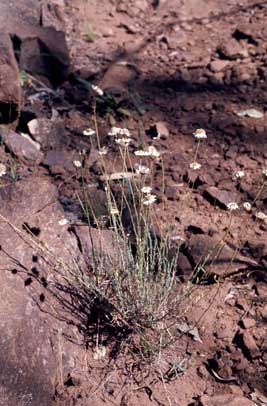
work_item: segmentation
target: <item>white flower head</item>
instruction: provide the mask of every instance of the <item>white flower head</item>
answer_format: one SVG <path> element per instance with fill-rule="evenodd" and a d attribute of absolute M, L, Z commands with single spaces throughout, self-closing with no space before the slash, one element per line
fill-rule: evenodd
<path fill-rule="evenodd" d="M 6 173 L 6 166 L 4 164 L 0 163 L 0 177 L 4 176 Z"/>
<path fill-rule="evenodd" d="M 92 89 L 97 96 L 103 96 L 104 94 L 103 90 L 99 87 L 96 85 L 92 85 Z"/>
<path fill-rule="evenodd" d="M 75 160 L 74 159 L 73 164 L 76 168 L 81 168 L 82 166 L 82 165 L 81 161 L 77 160 Z"/>
<path fill-rule="evenodd" d="M 127 138 L 123 137 L 125 138 L 119 138 L 115 140 L 116 143 L 124 147 L 128 147 L 132 140 L 130 139 L 132 138 Z"/>
<path fill-rule="evenodd" d="M 130 137 L 131 135 L 130 131 L 126 128 L 112 127 L 110 132 L 107 134 L 110 136 L 123 136 Z"/>
<path fill-rule="evenodd" d="M 262 221 L 265 221 L 267 219 L 267 215 L 265 213 L 261 212 L 257 212 L 255 215 L 256 218 Z"/>
<path fill-rule="evenodd" d="M 111 207 L 110 210 L 110 214 L 113 215 L 118 215 L 119 214 L 119 210 L 115 207 Z"/>
<path fill-rule="evenodd" d="M 104 146 L 100 148 L 98 152 L 99 155 L 107 155 L 108 151 L 108 147 Z"/>
<path fill-rule="evenodd" d="M 149 174 L 150 170 L 147 166 L 143 165 L 141 165 L 137 164 L 136 166 L 135 164 L 135 170 L 137 174 L 144 175 Z"/>
<path fill-rule="evenodd" d="M 149 147 L 143 150 L 137 150 L 133 153 L 137 156 L 149 156 L 157 158 L 160 157 L 160 152 L 153 146 L 149 146 Z"/>
<path fill-rule="evenodd" d="M 150 152 L 150 156 L 158 158 L 159 156 L 160 158 L 160 152 L 153 146 L 149 146 L 148 149 L 149 154 Z"/>
<path fill-rule="evenodd" d="M 91 129 L 92 128 L 87 128 L 87 129 L 83 131 L 83 135 L 86 136 L 92 136 L 96 134 L 95 130 Z"/>
<path fill-rule="evenodd" d="M 252 205 L 248 202 L 244 202 L 243 205 L 244 209 L 248 212 L 250 212 L 252 209 Z"/>
<path fill-rule="evenodd" d="M 207 137 L 206 131 L 203 129 L 196 129 L 193 133 L 193 135 L 196 139 L 200 140 L 202 139 L 206 139 Z"/>
<path fill-rule="evenodd" d="M 267 178 L 267 168 L 264 168 L 262 171 L 262 175 L 266 178 Z"/>
<path fill-rule="evenodd" d="M 152 190 L 152 187 L 148 186 L 145 186 L 141 188 L 141 192 L 144 194 L 151 194 Z"/>
<path fill-rule="evenodd" d="M 99 360 L 105 357 L 106 355 L 106 347 L 102 346 L 97 346 L 93 353 L 93 359 L 95 360 Z"/>
<path fill-rule="evenodd" d="M 197 170 L 201 168 L 201 164 L 197 162 L 194 162 L 190 163 L 190 169 L 195 170 Z"/>
<path fill-rule="evenodd" d="M 238 170 L 240 171 L 236 171 L 234 174 L 234 178 L 236 179 L 240 179 L 244 177 L 245 176 L 245 172 L 242 170 Z"/>
<path fill-rule="evenodd" d="M 63 226 L 68 224 L 69 222 L 66 218 L 64 218 L 60 220 L 59 219 L 58 224 L 61 226 Z"/>
<path fill-rule="evenodd" d="M 137 150 L 133 152 L 135 153 L 134 154 L 137 156 L 149 156 L 150 154 L 149 155 L 148 151 L 141 150 Z"/>
<path fill-rule="evenodd" d="M 151 205 L 156 202 L 157 199 L 155 195 L 151 194 L 147 194 L 145 199 L 143 200 L 143 204 L 147 206 L 150 205 Z"/>
<path fill-rule="evenodd" d="M 237 203 L 235 202 L 231 202 L 227 204 L 227 209 L 230 211 L 234 211 L 238 209 L 239 207 Z"/>

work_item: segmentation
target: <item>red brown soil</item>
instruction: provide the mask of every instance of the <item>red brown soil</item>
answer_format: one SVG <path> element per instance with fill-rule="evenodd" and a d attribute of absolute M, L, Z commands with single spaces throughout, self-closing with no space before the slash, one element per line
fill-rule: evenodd
<path fill-rule="evenodd" d="M 267 2 L 251 0 L 237 1 L 200 0 L 118 1 L 113 0 L 97 1 L 68 0 L 63 8 L 58 5 L 71 52 L 72 72 L 70 80 L 63 83 L 54 95 L 30 101 L 36 90 L 30 86 L 24 86 L 25 100 L 19 129 L 23 131 L 28 117 L 49 118 L 56 114 L 55 129 L 50 132 L 50 139 L 40 141 L 44 155 L 43 163 L 30 170 L 27 163 L 17 160 L 17 176 L 26 180 L 33 170 L 41 177 L 50 177 L 59 190 L 60 200 L 70 221 L 79 217 L 80 209 L 74 192 L 78 187 L 80 179 L 72 164 L 74 158 L 84 159 L 85 179 L 92 186 L 99 182 L 97 154 L 82 134 L 85 128 L 94 126 L 90 93 L 80 79 L 97 84 L 107 92 L 114 94 L 121 107 L 129 110 L 129 117 L 117 115 L 116 108 L 112 113 L 117 125 L 131 130 L 136 148 L 141 142 L 152 143 L 162 152 L 164 167 L 164 184 L 162 180 L 162 163 L 157 164 L 154 182 L 158 202 L 154 207 L 161 229 L 171 224 L 173 236 L 185 242 L 186 247 L 179 265 L 182 279 L 186 281 L 200 257 L 216 244 L 216 238 L 226 237 L 226 248 L 222 257 L 212 260 L 207 266 L 208 277 L 206 283 L 198 286 L 177 317 L 177 327 L 184 323 L 197 329 L 200 339 L 191 334 L 183 334 L 171 348 L 163 352 L 156 363 L 135 373 L 135 381 L 131 380 L 132 360 L 107 358 L 100 361 L 93 360 L 91 352 L 85 352 L 84 373 L 75 374 L 55 391 L 55 405 L 174 405 L 180 406 L 245 405 L 267 405 L 267 359 L 265 354 L 267 331 L 267 283 L 266 278 L 267 256 L 267 223 L 256 219 L 254 215 L 258 210 L 267 214 L 267 190 L 264 186 L 250 214 L 241 208 L 244 201 L 253 202 L 263 184 L 262 170 L 267 167 L 267 105 L 266 94 L 267 74 Z M 122 171 L 116 152 L 106 135 L 110 127 L 99 103 L 97 113 L 101 142 L 111 148 L 107 160 L 107 168 L 110 173 Z M 198 161 L 202 166 L 199 172 L 189 171 L 189 165 L 194 159 L 196 143 L 192 134 L 196 128 L 205 128 L 208 138 L 199 146 Z M 226 233 L 230 215 L 220 202 L 223 198 L 222 190 L 231 201 L 233 195 L 241 207 L 232 217 L 230 231 Z M 147 129 L 160 122 L 164 122 L 168 133 L 159 140 L 152 140 Z M 265 114 L 262 118 L 240 117 L 236 113 L 253 107 Z M 1 147 L 1 162 L 7 163 L 11 154 Z M 241 181 L 233 180 L 233 174 L 242 169 L 246 175 Z M 218 205 L 210 195 L 211 187 L 218 189 Z M 174 375 L 168 375 L 168 370 L 175 364 L 181 365 Z M 102 191 L 97 189 L 95 196 L 101 207 Z M 52 21 L 47 13 L 47 24 Z"/>

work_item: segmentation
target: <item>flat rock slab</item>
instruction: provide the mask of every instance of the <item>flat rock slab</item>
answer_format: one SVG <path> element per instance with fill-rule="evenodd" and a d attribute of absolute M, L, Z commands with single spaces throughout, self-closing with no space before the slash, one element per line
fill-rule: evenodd
<path fill-rule="evenodd" d="M 228 395 L 219 395 L 211 397 L 205 395 L 201 397 L 201 405 L 206 406 L 252 406 L 256 405 L 250 400 L 242 396 L 234 395 L 235 394 L 230 394 Z"/>
<path fill-rule="evenodd" d="M 214 235 L 213 237 L 203 234 L 197 234 L 190 237 L 188 244 L 188 253 L 194 266 L 194 270 L 198 269 L 207 272 L 207 274 L 211 274 L 221 276 L 226 276 L 236 272 L 241 269 L 246 269 L 251 265 L 256 265 L 257 263 L 253 260 L 240 254 L 238 251 L 231 247 L 218 235 Z"/>

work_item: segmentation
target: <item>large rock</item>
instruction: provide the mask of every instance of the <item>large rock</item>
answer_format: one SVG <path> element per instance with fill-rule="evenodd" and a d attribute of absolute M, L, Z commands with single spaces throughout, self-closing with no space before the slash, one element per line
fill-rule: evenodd
<path fill-rule="evenodd" d="M 209 186 L 211 187 L 206 188 L 203 195 L 211 204 L 216 205 L 224 209 L 227 209 L 227 205 L 232 202 L 234 202 L 238 203 L 240 198 L 239 199 L 239 195 L 235 192 L 233 191 L 221 190 L 214 186 Z"/>
<path fill-rule="evenodd" d="M 19 113 L 21 105 L 21 90 L 19 76 L 19 71 L 15 57 L 12 42 L 9 35 L 7 34 L 0 33 L 0 124 L 15 123 L 18 118 Z"/>
<path fill-rule="evenodd" d="M 0 244 L 1 248 L 0 261 L 0 282 L 1 286 L 0 305 L 0 358 L 1 362 L 0 381 L 0 406 L 51 406 L 56 387 L 61 387 L 71 372 L 82 370 L 85 355 L 82 348 L 83 337 L 79 332 L 87 330 L 88 316 L 84 300 L 85 311 L 81 309 L 82 295 L 79 289 L 79 299 L 75 294 L 72 275 L 74 264 L 82 266 L 83 260 L 76 235 L 70 232 L 66 222 L 58 222 L 66 217 L 57 201 L 57 190 L 47 179 L 33 176 L 0 189 Z"/>
<path fill-rule="evenodd" d="M 21 44 L 19 64 L 21 69 L 34 75 L 45 77 L 55 86 L 63 82 L 68 76 L 70 66 L 70 62 L 67 45 L 64 32 L 57 31 L 52 27 L 39 29 L 37 36 L 24 39 Z"/>
<path fill-rule="evenodd" d="M 57 85 L 64 81 L 68 75 L 70 67 L 70 61 L 64 31 L 58 31 L 53 27 L 44 27 L 40 26 L 40 4 L 34 0 L 24 0 L 16 3 L 16 7 L 8 0 L 1 0 L 0 5 L 0 23 L 1 31 L 11 35 L 14 41 L 14 45 L 16 49 L 16 53 L 21 69 L 26 71 L 32 74 L 47 78 L 53 85 Z"/>

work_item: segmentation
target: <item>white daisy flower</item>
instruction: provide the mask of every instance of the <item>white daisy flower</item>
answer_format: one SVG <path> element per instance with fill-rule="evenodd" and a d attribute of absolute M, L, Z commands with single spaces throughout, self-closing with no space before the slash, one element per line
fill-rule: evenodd
<path fill-rule="evenodd" d="M 157 199 L 155 195 L 149 194 L 147 194 L 145 199 L 143 200 L 143 204 L 146 205 L 151 205 L 156 202 Z"/>
<path fill-rule="evenodd" d="M 148 174 L 150 171 L 150 169 L 144 165 L 135 165 L 135 170 L 137 174 L 144 175 Z"/>
<path fill-rule="evenodd" d="M 84 136 L 92 136 L 96 134 L 96 133 L 93 129 L 89 128 L 83 131 L 83 133 Z"/>
<path fill-rule="evenodd" d="M 265 213 L 261 212 L 257 212 L 255 215 L 256 218 L 260 220 L 265 221 L 267 219 L 267 215 Z"/>
<path fill-rule="evenodd" d="M 111 207 L 110 210 L 110 214 L 113 215 L 118 215 L 119 214 L 119 210 L 115 207 Z"/>
<path fill-rule="evenodd" d="M 151 194 L 152 189 L 153 188 L 149 186 L 145 186 L 141 188 L 141 192 L 145 194 Z"/>
<path fill-rule="evenodd" d="M 239 208 L 238 204 L 234 202 L 231 202 L 227 204 L 227 209 L 230 211 L 234 211 L 238 209 Z"/>
<path fill-rule="evenodd" d="M 195 170 L 196 170 L 200 169 L 202 165 L 200 163 L 196 162 L 191 162 L 189 166 L 190 166 L 190 169 Z"/>
<path fill-rule="evenodd" d="M 138 150 L 134 151 L 134 154 L 137 156 L 148 156 L 150 155 L 148 151 L 141 150 Z"/>
<path fill-rule="evenodd" d="M 82 165 L 81 161 L 77 160 L 75 160 L 74 159 L 73 164 L 76 168 L 81 168 L 82 166 Z"/>
<path fill-rule="evenodd" d="M 66 218 L 64 218 L 60 220 L 59 219 L 58 224 L 61 226 L 63 226 L 68 224 L 69 222 Z"/>
<path fill-rule="evenodd" d="M 203 129 L 196 129 L 193 133 L 193 135 L 196 139 L 200 140 L 202 139 L 206 139 L 207 137 L 206 131 Z"/>
<path fill-rule="evenodd" d="M 97 96 L 103 96 L 104 94 L 103 90 L 99 87 L 96 85 L 92 85 L 92 89 L 95 93 Z"/>
<path fill-rule="evenodd" d="M 240 171 L 236 171 L 234 174 L 234 178 L 239 179 L 243 178 L 245 176 L 245 172 L 242 170 L 238 170 Z"/>
<path fill-rule="evenodd" d="M 134 154 L 137 156 L 148 156 L 157 157 L 155 158 L 160 157 L 160 152 L 153 146 L 149 146 L 147 149 L 143 150 L 138 150 L 134 151 Z"/>
<path fill-rule="evenodd" d="M 252 210 L 252 205 L 248 202 L 244 202 L 243 205 L 244 209 L 249 212 Z"/>
<path fill-rule="evenodd" d="M 4 164 L 0 163 L 0 177 L 4 176 L 6 173 L 6 166 Z"/>
<path fill-rule="evenodd" d="M 99 155 L 107 155 L 108 151 L 108 147 L 104 146 L 100 148 L 98 152 Z"/>
<path fill-rule="evenodd" d="M 128 147 L 131 141 L 132 141 L 131 138 L 119 138 L 115 140 L 116 143 L 122 146 L 127 147 Z"/>
<path fill-rule="evenodd" d="M 112 127 L 110 132 L 107 134 L 110 136 L 119 136 L 117 135 L 123 136 L 130 137 L 131 135 L 130 131 L 126 128 Z"/>
<path fill-rule="evenodd" d="M 148 149 L 149 154 L 150 152 L 150 156 L 156 157 L 156 158 L 160 156 L 160 152 L 153 146 L 149 146 Z"/>

